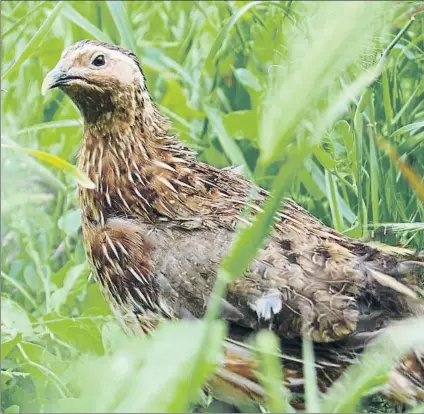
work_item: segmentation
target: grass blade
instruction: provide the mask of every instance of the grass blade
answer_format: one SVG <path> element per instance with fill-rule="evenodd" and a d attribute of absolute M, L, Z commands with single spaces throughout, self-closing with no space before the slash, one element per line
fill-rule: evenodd
<path fill-rule="evenodd" d="M 326 168 L 325 173 L 326 191 L 329 202 L 332 215 L 333 222 L 335 229 L 339 232 L 343 232 L 343 218 L 341 214 L 341 208 L 339 200 L 338 192 L 336 186 L 335 178 Z"/>
<path fill-rule="evenodd" d="M 261 331 L 256 337 L 256 341 L 261 373 L 260 380 L 266 392 L 267 408 L 268 406 L 271 412 L 280 413 L 289 413 L 294 411 L 290 404 L 290 393 L 283 385 L 284 378 L 282 374 L 283 372 L 280 362 L 277 356 L 279 349 L 279 342 L 276 336 L 271 331 Z"/>
<path fill-rule="evenodd" d="M 232 17 L 229 21 L 219 32 L 214 42 L 211 47 L 205 62 L 211 63 L 217 59 L 220 55 L 221 51 L 224 49 L 229 37 L 229 34 L 231 30 L 237 23 L 240 18 L 250 9 L 264 2 L 265 1 L 254 1 L 245 5 L 239 9 L 237 11 Z"/>
<path fill-rule="evenodd" d="M 420 121 L 416 122 L 406 125 L 403 126 L 391 134 L 391 136 L 396 137 L 409 132 L 416 131 L 422 128 L 424 128 L 424 121 Z"/>
<path fill-rule="evenodd" d="M 420 404 L 408 411 L 406 412 L 409 414 L 420 414 L 424 412 L 424 404 Z"/>
<path fill-rule="evenodd" d="M 393 147 L 380 136 L 376 141 L 381 150 L 385 151 L 388 156 L 392 162 L 396 165 L 404 177 L 409 183 L 414 190 L 418 195 L 424 203 L 424 185 L 423 178 L 419 176 L 416 172 L 401 159 L 398 154 L 394 147 Z"/>
<path fill-rule="evenodd" d="M 41 26 L 22 51 L 18 57 L 8 69 L 2 74 L 1 78 L 2 80 L 20 68 L 23 63 L 34 54 L 48 33 L 53 23 L 66 3 L 59 1 L 55 6 Z"/>
<path fill-rule="evenodd" d="M 7 148 L 26 153 L 34 156 L 41 160 L 46 162 L 55 167 L 63 171 L 69 175 L 75 180 L 83 187 L 90 189 L 94 189 L 95 185 L 84 173 L 74 166 L 61 158 L 47 153 L 45 152 L 33 149 L 10 145 L 6 144 L 2 144 L 2 148 Z"/>
<path fill-rule="evenodd" d="M 152 336 L 137 336 L 129 340 L 121 338 L 117 351 L 110 356 L 92 361 L 88 364 L 82 362 L 79 367 L 79 375 L 82 380 L 78 382 L 81 390 L 85 412 L 113 412 L 117 413 L 134 412 L 188 412 L 189 404 L 194 399 L 193 392 L 198 392 L 205 379 L 218 365 L 221 345 L 225 332 L 225 326 L 220 320 L 208 325 L 202 321 L 169 322 L 161 324 Z M 206 331 L 210 331 L 210 341 L 206 347 L 202 346 Z M 200 353 L 204 355 L 200 360 L 195 357 Z"/>
<path fill-rule="evenodd" d="M 355 112 L 353 123 L 354 125 L 355 153 L 354 151 L 356 178 L 355 176 L 357 191 L 357 209 L 358 231 L 359 229 L 358 237 L 362 237 L 364 230 L 363 224 L 364 224 L 363 197 L 363 148 L 363 114 L 367 101 L 369 90 L 367 89 L 361 96 Z"/>
<path fill-rule="evenodd" d="M 265 165 L 277 158 L 282 151 L 284 147 L 288 145 L 299 125 L 311 116 L 308 108 L 323 100 L 324 96 L 328 97 L 328 87 L 333 84 L 335 77 L 352 63 L 357 61 L 364 46 L 355 40 L 358 34 L 371 37 L 381 28 L 377 22 L 377 16 L 383 12 L 383 7 L 375 3 L 347 2 L 331 3 L 319 2 L 307 6 L 311 8 L 311 17 L 309 22 L 312 32 L 309 39 L 298 33 L 293 38 L 292 43 L 288 47 L 291 51 L 290 56 L 282 60 L 281 67 L 276 74 L 276 84 L 268 88 L 270 99 L 281 103 L 268 109 L 262 118 L 260 126 L 260 145 L 261 153 L 259 163 Z M 296 61 L 296 65 L 291 64 Z M 313 67 L 314 71 L 309 70 Z"/>
<path fill-rule="evenodd" d="M 231 161 L 233 165 L 243 165 L 245 168 L 248 175 L 252 178 L 251 172 L 245 160 L 242 152 L 237 144 L 228 134 L 222 122 L 222 119 L 216 109 L 209 106 L 205 104 L 204 107 L 205 112 L 211 124 L 214 129 L 221 144 L 224 149 L 225 153 L 229 156 Z"/>
<path fill-rule="evenodd" d="M 393 119 L 391 122 L 394 125 L 398 122 L 408 108 L 409 106 L 413 101 L 417 93 L 420 89 L 421 87 L 421 83 L 420 83 L 411 95 L 408 100 L 403 106 Z"/>
<path fill-rule="evenodd" d="M 391 134 L 391 126 L 393 122 L 392 120 L 393 118 L 393 111 L 391 101 L 391 96 L 389 82 L 387 73 L 387 69 L 382 70 L 383 103 L 386 121 L 387 130 L 387 134 Z"/>
<path fill-rule="evenodd" d="M 246 269 L 248 264 L 254 257 L 262 245 L 268 235 L 274 221 L 277 211 L 281 209 L 281 201 L 286 191 L 291 184 L 293 178 L 302 165 L 307 153 L 307 149 L 300 149 L 297 153 L 293 154 L 292 160 L 287 162 L 281 169 L 273 184 L 271 194 L 266 201 L 264 207 L 263 211 L 259 213 L 255 221 L 251 226 L 244 229 L 237 240 L 233 245 L 231 251 L 222 264 L 222 268 L 227 272 L 235 277 L 241 276 Z"/>
<path fill-rule="evenodd" d="M 378 222 L 379 220 L 379 166 L 377 157 L 377 153 L 375 141 L 376 129 L 375 113 L 374 100 L 374 95 L 370 93 L 369 98 L 369 104 L 368 102 L 369 110 L 370 124 L 368 127 L 368 131 L 370 138 L 370 170 L 371 192 L 371 196 L 372 214 L 373 222 Z"/>
<path fill-rule="evenodd" d="M 17 21 L 7 30 L 2 33 L 2 38 L 6 38 L 5 37 L 19 28 L 22 29 L 22 25 L 30 21 L 29 18 L 32 14 L 46 4 L 46 1 L 42 1 L 39 3 L 24 16 Z"/>
<path fill-rule="evenodd" d="M 55 188 L 59 189 L 60 191 L 64 192 L 66 191 L 66 187 L 50 170 L 33 158 L 29 157 L 27 163 L 29 167 L 36 171 L 39 176 L 48 184 Z M 9 144 L 1 144 L 4 145 L 9 146 L 14 148 L 18 147 L 15 141 L 5 136 L 1 138 Z"/>
<path fill-rule="evenodd" d="M 101 30 L 94 25 L 84 17 L 77 11 L 68 3 L 63 10 L 65 11 L 64 16 L 94 37 L 98 40 L 109 43 L 113 43 L 113 42 L 106 33 Z"/>
<path fill-rule="evenodd" d="M 403 355 L 418 349 L 424 346 L 424 330 L 422 329 L 424 322 L 424 317 L 418 317 L 400 322 L 390 327 L 371 345 L 367 349 L 360 358 L 360 363 L 350 366 L 343 376 L 335 383 L 325 395 L 322 405 L 323 412 L 339 413 L 354 412 L 361 398 L 372 390 L 385 384 L 387 380 L 389 372 L 395 362 L 399 360 Z M 343 398 L 339 397 L 343 394 Z"/>
<path fill-rule="evenodd" d="M 268 236 L 274 221 L 277 211 L 281 209 L 281 201 L 285 194 L 298 170 L 302 167 L 304 160 L 309 153 L 309 148 L 305 146 L 292 154 L 292 158 L 282 167 L 274 181 L 270 195 L 265 202 L 263 209 L 257 216 L 252 225 L 241 229 L 230 250 L 226 257 L 222 263 L 218 273 L 218 277 L 211 295 L 211 301 L 205 318 L 210 320 L 214 319 L 218 316 L 220 308 L 220 299 L 225 293 L 226 285 L 229 281 L 242 276 L 248 265 L 262 246 Z"/>
<path fill-rule="evenodd" d="M 305 404 L 306 412 L 311 413 L 321 413 L 320 402 L 320 394 L 318 388 L 316 371 L 314 361 L 314 357 L 313 346 L 312 341 L 308 338 L 304 337 L 302 343 L 303 355 L 304 367 L 305 389 Z"/>
<path fill-rule="evenodd" d="M 390 231 L 393 232 L 407 232 L 424 231 L 424 223 L 420 222 L 406 223 L 380 223 L 376 222 L 371 225 L 370 223 L 370 227 L 374 228 L 379 227 L 385 228 Z"/>
<path fill-rule="evenodd" d="M 35 309 L 39 312 L 40 310 L 36 302 L 32 296 L 28 292 L 20 283 L 2 271 L 1 274 L 2 279 L 9 283 L 24 296 L 33 307 Z"/>
<path fill-rule="evenodd" d="M 134 52 L 137 50 L 136 44 L 130 22 L 123 3 L 122 1 L 106 1 L 107 5 L 109 9 L 111 15 L 119 32 L 122 45 Z"/>
<path fill-rule="evenodd" d="M 37 132 L 48 129 L 60 128 L 77 127 L 82 127 L 82 122 L 79 120 L 75 120 L 69 119 L 71 120 L 52 121 L 39 124 L 35 124 L 29 127 L 18 130 L 14 135 L 20 135 L 30 133 Z"/>

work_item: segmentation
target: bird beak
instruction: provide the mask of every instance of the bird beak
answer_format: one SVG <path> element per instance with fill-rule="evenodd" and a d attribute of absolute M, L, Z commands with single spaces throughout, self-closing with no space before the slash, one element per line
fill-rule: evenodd
<path fill-rule="evenodd" d="M 56 67 L 47 74 L 44 79 L 42 84 L 41 91 L 42 95 L 44 96 L 48 90 L 59 86 L 60 84 L 60 80 L 64 78 L 63 77 L 64 73 L 61 71 Z"/>
<path fill-rule="evenodd" d="M 45 93 L 49 90 L 57 87 L 69 85 L 72 81 L 77 79 L 84 80 L 83 77 L 79 76 L 72 75 L 69 71 L 64 70 L 58 65 L 46 75 L 42 84 L 41 92 L 44 97 Z"/>

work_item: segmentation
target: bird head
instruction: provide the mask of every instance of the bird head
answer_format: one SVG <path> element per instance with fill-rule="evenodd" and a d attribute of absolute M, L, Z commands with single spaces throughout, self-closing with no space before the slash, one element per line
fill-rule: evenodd
<path fill-rule="evenodd" d="M 135 54 L 121 47 L 101 42 L 89 40 L 83 40 L 65 49 L 56 67 L 47 74 L 42 85 L 43 96 L 49 89 L 58 88 L 64 91 L 75 103 L 81 111 L 86 120 L 97 120 L 101 115 L 126 112 L 135 106 L 136 95 L 144 95 L 145 100 L 150 98 L 147 91 L 143 72 Z"/>

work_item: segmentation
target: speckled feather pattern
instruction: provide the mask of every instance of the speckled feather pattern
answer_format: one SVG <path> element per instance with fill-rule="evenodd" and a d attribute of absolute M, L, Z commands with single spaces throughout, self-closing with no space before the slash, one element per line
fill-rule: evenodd
<path fill-rule="evenodd" d="M 79 194 L 83 220 L 83 238 L 90 263 L 112 307 L 131 332 L 151 332 L 160 320 L 178 318 L 199 318 L 203 316 L 216 278 L 218 265 L 228 251 L 237 225 L 249 225 L 250 220 L 240 214 L 246 205 L 255 216 L 268 193 L 255 187 L 255 199 L 249 199 L 253 184 L 231 169 L 222 170 L 197 162 L 193 153 L 169 133 L 169 122 L 156 108 L 147 90 L 143 73 L 135 55 L 119 47 L 91 41 L 82 41 L 64 55 L 83 54 L 87 47 L 120 53 L 134 62 L 135 84 L 121 84 L 118 73 L 89 81 L 93 84 L 85 91 L 73 86 L 65 89 L 81 110 L 85 121 L 83 141 L 78 165 L 96 185 L 94 191 L 80 187 Z M 283 352 L 299 356 L 300 338 L 307 334 L 315 343 L 321 388 L 325 389 L 356 357 L 356 353 L 380 330 L 392 321 L 424 312 L 416 293 L 416 280 L 423 257 L 405 257 L 386 253 L 374 246 L 350 239 L 323 225 L 293 201 L 285 200 L 271 236 L 243 276 L 229 284 L 226 298 L 222 300 L 222 317 L 244 337 L 262 328 L 272 329 L 281 339 Z M 254 374 L 254 362 L 243 346 L 227 343 L 226 361 L 210 383 L 212 388 L 230 391 L 252 399 L 260 398 L 262 393 Z M 391 394 L 412 400 L 423 398 L 422 356 L 416 354 L 406 370 L 404 361 L 395 372 L 389 388 Z M 285 366 L 285 379 L 292 390 L 302 390 L 302 363 L 289 361 Z M 414 366 L 422 370 L 415 376 Z"/>

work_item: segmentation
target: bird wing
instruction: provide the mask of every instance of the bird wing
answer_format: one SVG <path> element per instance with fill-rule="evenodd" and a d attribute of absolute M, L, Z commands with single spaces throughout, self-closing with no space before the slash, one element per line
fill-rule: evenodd
<path fill-rule="evenodd" d="M 390 276 L 382 271 L 380 251 L 374 252 L 374 257 L 359 255 L 344 239 L 342 244 L 333 233 L 326 235 L 324 226 L 317 224 L 318 232 L 299 214 L 293 219 L 300 221 L 294 226 L 281 221 L 263 248 L 243 276 L 229 283 L 226 298 L 221 300 L 221 317 L 232 323 L 253 330 L 270 327 L 280 338 L 297 338 L 306 334 L 316 342 L 331 342 L 340 340 L 353 333 L 374 331 L 384 326 L 389 321 L 412 313 L 411 303 L 417 306 L 416 293 L 399 277 Z M 202 227 L 187 229 L 177 223 L 166 222 L 161 226 L 142 223 L 137 224 L 144 227 L 141 232 L 148 235 L 149 243 L 152 247 L 151 259 L 159 291 L 178 317 L 202 317 L 207 307 L 216 278 L 219 265 L 229 249 L 235 233 L 225 228 L 209 229 Z"/>
<path fill-rule="evenodd" d="M 244 274 L 229 284 L 226 298 L 221 303 L 222 317 L 236 325 L 255 330 L 265 327 L 270 328 L 282 338 L 297 338 L 306 334 L 316 342 L 333 342 L 359 331 L 380 329 L 389 320 L 406 315 L 410 310 L 410 302 L 416 300 L 416 293 L 408 285 L 415 286 L 404 274 L 409 277 L 408 267 L 401 269 L 405 262 L 397 259 L 395 255 L 381 252 L 378 248 L 347 238 L 322 224 L 294 202 L 287 200 L 283 204 L 272 233 Z M 126 222 L 136 230 L 142 246 L 149 246 L 148 253 L 139 255 L 134 262 L 143 257 L 157 287 L 153 289 L 178 317 L 202 317 L 207 307 L 220 263 L 229 250 L 234 237 L 236 224 L 247 220 L 240 211 L 245 207 L 251 207 L 254 215 L 258 212 L 267 193 L 231 170 L 225 171 L 193 161 L 188 162 L 175 171 L 163 170 L 162 163 L 153 171 L 151 181 L 153 218 L 145 219 L 143 212 L 137 209 L 138 204 L 126 194 L 132 194 L 138 202 L 148 195 L 141 187 L 137 190 L 135 181 L 127 190 L 117 185 L 110 185 L 126 202 L 124 211 L 118 212 L 121 223 Z M 133 286 L 131 279 L 120 282 L 125 293 Z M 131 296 L 142 296 L 136 291 Z M 92 241 L 85 245 L 98 245 Z M 255 196 L 249 200 L 251 192 Z M 132 268 L 138 271 L 135 263 Z"/>

